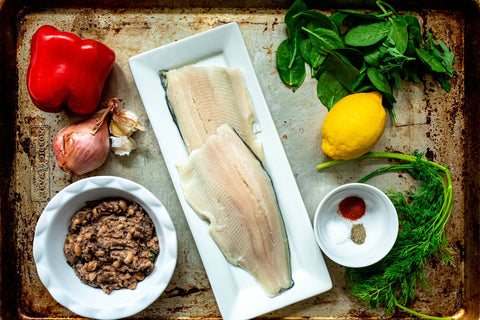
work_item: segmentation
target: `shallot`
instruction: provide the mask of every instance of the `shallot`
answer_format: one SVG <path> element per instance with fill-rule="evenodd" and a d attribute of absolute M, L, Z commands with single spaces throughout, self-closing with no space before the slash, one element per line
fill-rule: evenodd
<path fill-rule="evenodd" d="M 70 171 L 77 175 L 87 173 L 98 168 L 106 161 L 109 151 L 109 140 L 108 121 L 103 121 L 102 117 L 94 116 L 82 122 L 70 125 L 60 130 L 54 138 L 53 147 L 54 153 L 60 168 Z"/>
<path fill-rule="evenodd" d="M 70 171 L 77 175 L 85 174 L 98 168 L 106 161 L 110 147 L 110 138 L 112 139 L 112 147 L 114 154 L 123 156 L 129 155 L 131 151 L 136 149 L 136 142 L 130 137 L 135 130 L 146 130 L 137 121 L 137 116 L 133 113 L 118 107 L 120 99 L 114 98 L 107 100 L 104 104 L 104 108 L 100 110 L 90 118 L 80 123 L 69 125 L 58 132 L 54 139 L 54 153 L 60 168 Z M 113 136 L 110 137 L 109 128 Z"/>

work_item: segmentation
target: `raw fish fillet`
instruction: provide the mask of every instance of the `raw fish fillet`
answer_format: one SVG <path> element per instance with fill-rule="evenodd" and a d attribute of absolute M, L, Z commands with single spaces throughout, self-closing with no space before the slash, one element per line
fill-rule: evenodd
<path fill-rule="evenodd" d="M 223 124 L 230 124 L 240 136 L 263 162 L 263 152 L 261 143 L 255 138 L 254 127 L 255 117 L 248 93 L 245 87 L 239 70 L 213 66 L 201 67 L 186 66 L 166 72 L 166 84 L 167 98 L 185 143 L 189 152 L 202 146 L 208 136 L 215 133 L 217 128 Z"/>
<path fill-rule="evenodd" d="M 284 225 L 270 178 L 256 157 L 229 125 L 221 125 L 216 134 L 209 136 L 202 147 L 193 151 L 185 162 L 177 165 L 183 190 L 187 201 L 200 216 L 210 222 L 209 232 L 229 262 L 248 271 L 253 275 L 268 294 L 276 295 L 283 289 L 291 288 L 292 283 L 289 250 Z"/>

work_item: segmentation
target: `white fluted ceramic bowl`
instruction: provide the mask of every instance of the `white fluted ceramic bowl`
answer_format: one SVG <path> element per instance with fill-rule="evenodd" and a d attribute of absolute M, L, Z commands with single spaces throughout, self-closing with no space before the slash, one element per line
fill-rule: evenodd
<path fill-rule="evenodd" d="M 396 210 L 391 201 L 384 192 L 371 185 L 363 183 L 349 183 L 338 187 L 329 192 L 321 201 L 317 208 L 314 219 L 314 229 L 317 242 L 325 255 L 338 264 L 348 267 L 365 267 L 373 264 L 385 257 L 392 248 L 397 238 L 399 225 Z M 348 196 L 357 196 L 363 199 L 366 205 L 366 211 L 363 217 L 355 221 L 348 220 L 342 217 L 338 210 L 339 203 Z M 361 244 L 354 243 L 350 237 L 350 231 L 354 224 L 362 224 L 366 232 L 365 241 Z M 343 232 L 347 232 L 347 238 L 342 237 Z M 336 224 L 337 228 L 331 228 L 332 224 Z"/>
<path fill-rule="evenodd" d="M 111 176 L 97 176 L 80 180 L 68 186 L 55 195 L 47 205 L 39 219 L 36 227 L 33 248 L 34 258 L 40 279 L 55 300 L 80 316 L 99 319 L 117 319 L 133 315 L 143 310 L 156 300 L 164 291 L 171 278 L 175 268 L 177 256 L 177 242 L 176 233 L 171 218 L 163 205 L 152 193 L 142 186 L 132 181 L 123 178 Z M 108 197 L 124 198 L 139 203 L 150 216 L 155 226 L 159 242 L 160 252 L 156 258 L 154 271 L 140 282 L 134 290 L 126 289 L 115 290 L 109 295 L 105 294 L 102 289 L 91 287 L 81 282 L 67 262 L 63 251 L 63 247 L 71 217 L 88 201 L 102 199 Z"/>

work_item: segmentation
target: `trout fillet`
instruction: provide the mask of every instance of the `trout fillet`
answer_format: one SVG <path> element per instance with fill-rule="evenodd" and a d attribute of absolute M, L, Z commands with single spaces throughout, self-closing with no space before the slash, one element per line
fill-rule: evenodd
<path fill-rule="evenodd" d="M 263 161 L 263 151 L 261 143 L 254 135 L 254 126 L 255 118 L 249 95 L 246 89 L 241 75 L 238 69 L 229 69 L 214 66 L 202 67 L 185 66 L 181 68 L 168 71 L 165 75 L 167 98 L 171 109 L 174 115 L 184 141 L 189 152 L 201 147 L 208 136 L 215 133 L 217 128 L 223 124 L 230 124 L 257 156 Z"/>
<path fill-rule="evenodd" d="M 230 125 L 221 125 L 215 133 L 208 137 L 202 147 L 193 151 L 185 162 L 177 165 L 184 194 L 187 201 L 200 216 L 210 222 L 209 232 L 228 261 L 232 264 L 241 267 L 251 273 L 269 295 L 276 295 L 283 289 L 288 289 L 292 284 L 289 250 L 284 225 L 270 178 L 259 161 Z"/>

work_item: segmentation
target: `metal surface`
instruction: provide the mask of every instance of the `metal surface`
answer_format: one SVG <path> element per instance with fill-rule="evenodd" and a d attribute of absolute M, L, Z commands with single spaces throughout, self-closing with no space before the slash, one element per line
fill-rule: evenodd
<path fill-rule="evenodd" d="M 53 138 L 60 128 L 82 118 L 67 112 L 48 114 L 36 109 L 29 97 L 25 82 L 31 37 L 40 25 L 50 24 L 84 38 L 93 38 L 106 44 L 117 53 L 116 63 L 107 81 L 103 97 L 121 97 L 127 108 L 136 112 L 147 131 L 134 133 L 139 148 L 128 157 L 121 158 L 110 154 L 107 163 L 89 175 L 118 175 L 138 182 L 153 192 L 167 208 L 175 225 L 179 241 L 179 253 L 177 267 L 172 280 L 165 292 L 154 304 L 133 318 L 220 318 L 218 308 L 151 128 L 128 67 L 128 57 L 231 21 L 238 21 L 259 80 L 309 213 L 312 219 L 317 204 L 330 189 L 343 183 L 354 181 L 383 163 L 376 161 L 367 161 L 334 167 L 321 172 L 316 172 L 315 165 L 326 160 L 321 150 L 320 129 L 327 110 L 316 99 L 315 81 L 308 79 L 294 94 L 280 82 L 275 66 L 275 54 L 278 44 L 286 37 L 283 19 L 288 4 L 281 2 L 217 2 L 213 1 L 163 2 L 98 2 L 103 8 L 93 9 L 84 3 L 60 1 L 50 2 L 44 10 L 40 4 L 6 1 L 2 2 L 0 17 L 5 28 L 1 35 L 3 60 L 1 86 L 5 101 L 1 124 L 5 139 L 0 146 L 5 152 L 1 156 L 2 195 L 1 204 L 1 309 L 3 318 L 67 318 L 75 315 L 54 301 L 38 279 L 32 254 L 32 246 L 35 223 L 49 199 L 58 191 L 79 178 L 65 173 L 56 164 L 52 148 Z M 396 125 L 389 122 L 385 132 L 374 150 L 410 153 L 418 150 L 437 162 L 450 166 L 454 187 L 455 204 L 446 231 L 455 254 L 456 267 L 447 267 L 434 260 L 427 266 L 426 275 L 432 286 L 431 291 L 419 288 L 417 300 L 408 307 L 432 315 L 451 315 L 461 308 L 466 308 L 465 319 L 479 319 L 478 229 L 479 209 L 478 130 L 473 129 L 480 116 L 476 94 L 479 83 L 477 72 L 479 63 L 477 51 L 479 23 L 477 5 L 469 2 L 455 8 L 441 2 L 424 8 L 419 3 L 412 13 L 421 16 L 424 28 L 429 28 L 459 56 L 455 66 L 458 75 L 452 82 L 452 91 L 446 94 L 438 84 L 427 78 L 420 84 L 404 83 L 405 89 L 396 93 L 398 102 L 395 108 L 399 121 Z M 369 310 L 347 291 L 343 275 L 344 268 L 326 259 L 334 286 L 329 292 L 266 315 L 266 318 L 378 318 L 383 316 L 381 310 Z M 406 174 L 393 173 L 372 179 L 370 183 L 382 189 L 406 190 L 414 186 Z M 321 10 L 327 13 L 336 8 L 336 2 L 327 2 Z M 406 313 L 397 311 L 395 317 L 407 317 Z M 339 6 L 348 7 L 349 3 L 342 1 Z"/>

